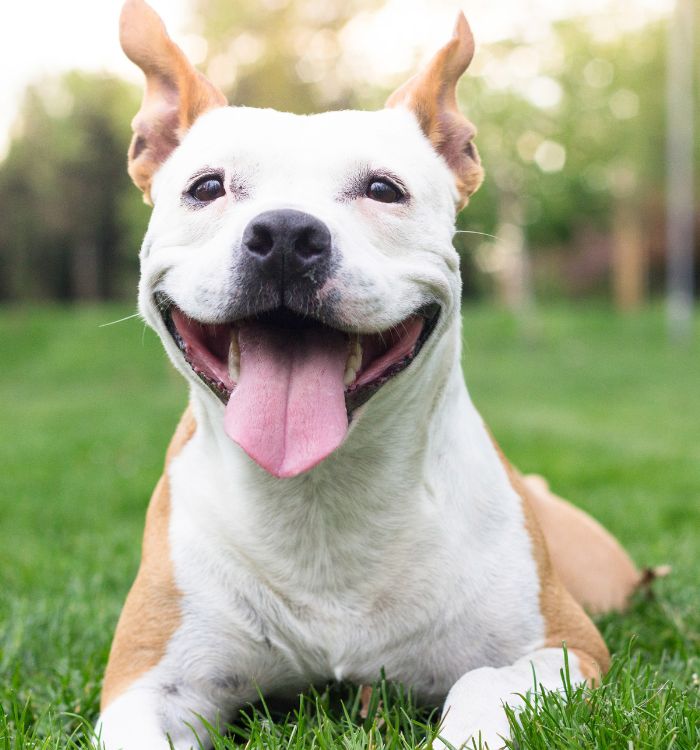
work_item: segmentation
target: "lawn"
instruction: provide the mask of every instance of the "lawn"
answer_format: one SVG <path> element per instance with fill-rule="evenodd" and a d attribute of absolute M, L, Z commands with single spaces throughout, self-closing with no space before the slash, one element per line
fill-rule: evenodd
<path fill-rule="evenodd" d="M 663 316 L 658 308 L 633 317 L 617 317 L 601 306 L 545 308 L 520 325 L 507 314 L 484 307 L 466 307 L 464 363 L 472 395 L 507 454 L 522 470 L 545 473 L 554 489 L 592 513 L 621 539 L 639 565 L 672 564 L 673 575 L 657 583 L 653 598 L 639 596 L 627 614 L 603 617 L 598 622 L 615 657 L 612 673 L 601 688 L 589 693 L 574 690 L 567 703 L 556 695 L 534 697 L 541 710 L 537 717 L 530 709 L 512 719 L 518 748 L 700 748 L 700 338 L 686 346 L 671 346 L 665 341 Z M 116 307 L 0 311 L 0 339 L 4 353 L 0 385 L 0 699 L 0 749 L 88 747 L 86 724 L 96 719 L 101 679 L 115 622 L 138 563 L 140 538 L 147 499 L 161 469 L 165 446 L 186 400 L 184 385 L 167 364 L 156 339 L 137 319 L 100 327 L 131 312 Z M 416 708 L 399 687 L 380 683 L 372 699 L 382 707 L 361 719 L 356 688 L 346 684 L 303 696 L 296 714 L 267 713 L 264 707 L 247 710 L 226 737 L 216 736 L 217 747 L 284 748 L 399 748 L 416 746 L 434 732 L 429 708 Z"/>

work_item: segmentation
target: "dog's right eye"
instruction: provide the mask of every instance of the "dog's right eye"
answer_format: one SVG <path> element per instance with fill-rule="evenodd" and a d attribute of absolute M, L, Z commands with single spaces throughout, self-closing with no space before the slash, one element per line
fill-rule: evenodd
<path fill-rule="evenodd" d="M 376 201 L 384 203 L 397 203 L 403 196 L 399 188 L 386 179 L 378 179 L 372 179 L 366 191 L 366 196 Z"/>
<path fill-rule="evenodd" d="M 199 181 L 190 189 L 189 194 L 196 200 L 203 203 L 211 202 L 224 195 L 225 191 L 222 180 L 217 177 L 207 176 Z"/>

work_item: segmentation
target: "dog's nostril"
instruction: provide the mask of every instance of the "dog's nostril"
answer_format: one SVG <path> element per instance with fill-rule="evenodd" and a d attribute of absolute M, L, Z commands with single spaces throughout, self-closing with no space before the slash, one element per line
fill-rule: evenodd
<path fill-rule="evenodd" d="M 251 227 L 252 231 L 245 243 L 250 252 L 263 256 L 268 255 L 271 251 L 274 245 L 274 240 L 269 229 L 263 226 L 258 225 Z"/>
<path fill-rule="evenodd" d="M 313 229 L 308 229 L 301 233 L 294 243 L 294 252 L 299 256 L 305 258 L 312 258 L 315 256 L 322 255 L 328 251 L 330 243 L 330 237 L 323 236 L 317 231 Z"/>

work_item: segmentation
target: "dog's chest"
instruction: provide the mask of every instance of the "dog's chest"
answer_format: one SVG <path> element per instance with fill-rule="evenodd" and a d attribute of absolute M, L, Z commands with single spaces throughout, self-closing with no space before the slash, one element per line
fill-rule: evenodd
<path fill-rule="evenodd" d="M 245 621 L 250 642 L 271 644 L 287 677 L 302 682 L 344 679 L 360 682 L 375 680 L 383 667 L 389 677 L 413 686 L 426 698 L 441 696 L 465 670 L 485 664 L 508 663 L 523 647 L 541 639 L 543 629 L 538 600 L 539 584 L 529 548 L 530 542 L 512 508 L 475 526 L 474 517 L 445 514 L 445 504 L 435 505 L 434 493 L 450 491 L 437 482 L 429 490 L 416 485 L 413 497 L 402 496 L 402 505 L 388 503 L 368 517 L 363 498 L 340 485 L 337 497 L 305 498 L 294 493 L 271 500 L 263 487 L 251 486 L 245 474 L 232 475 L 206 459 L 212 448 L 194 439 L 171 469 L 172 502 L 171 541 L 176 579 L 189 611 L 209 611 L 210 626 L 223 632 L 241 632 L 240 622 Z"/>

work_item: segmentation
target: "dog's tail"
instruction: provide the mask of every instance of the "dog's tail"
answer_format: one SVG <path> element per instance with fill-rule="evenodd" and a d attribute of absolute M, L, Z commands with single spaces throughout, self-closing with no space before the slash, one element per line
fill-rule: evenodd
<path fill-rule="evenodd" d="M 640 579 L 637 588 L 640 590 L 645 590 L 649 591 L 656 580 L 667 577 L 672 571 L 672 566 L 668 564 L 664 564 L 654 567 L 645 567 L 640 572 Z"/>

